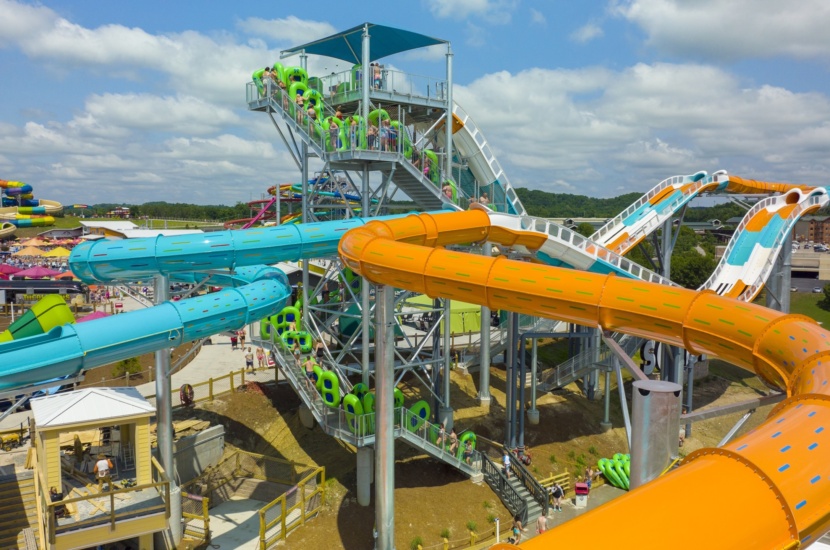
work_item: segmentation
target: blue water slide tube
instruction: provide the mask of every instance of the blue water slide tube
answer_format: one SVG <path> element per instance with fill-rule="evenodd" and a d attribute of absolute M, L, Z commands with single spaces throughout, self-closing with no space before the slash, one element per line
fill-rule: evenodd
<path fill-rule="evenodd" d="M 226 330 L 233 330 L 283 310 L 290 297 L 290 288 L 282 271 L 264 264 L 335 255 L 341 236 L 350 229 L 365 223 L 362 218 L 348 220 L 188 235 L 119 240 L 102 240 L 82 244 L 74 248 L 68 260 L 74 273 L 87 283 L 139 280 L 159 273 L 188 278 L 195 271 L 211 271 L 212 282 L 230 287 L 218 292 L 79 324 L 57 327 L 45 334 L 0 344 L 0 390 L 23 387 L 59 377 L 72 376 L 83 370 L 177 345 Z M 395 215 L 371 219 L 393 219 L 401 216 Z"/>

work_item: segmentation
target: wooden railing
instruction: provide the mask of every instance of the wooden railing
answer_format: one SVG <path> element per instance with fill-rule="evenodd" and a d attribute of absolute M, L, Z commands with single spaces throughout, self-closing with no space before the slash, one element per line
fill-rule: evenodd
<path fill-rule="evenodd" d="M 293 488 L 261 509 L 259 513 L 260 526 L 259 531 L 259 549 L 264 550 L 273 547 L 280 541 L 284 541 L 289 533 L 305 523 L 307 519 L 317 514 L 322 508 L 325 490 L 325 467 L 318 467 L 303 479 Z M 291 516 L 294 511 L 300 511 L 299 515 L 292 519 Z M 269 535 L 278 525 L 279 530 Z M 318 496 L 316 504 L 313 500 Z M 293 499 L 293 505 L 288 503 Z M 269 521 L 269 516 L 273 518 Z"/>
<path fill-rule="evenodd" d="M 38 474 L 39 486 L 37 490 L 40 520 L 44 530 L 41 533 L 50 544 L 56 544 L 56 537 L 63 532 L 98 526 L 109 523 L 111 531 L 116 529 L 118 521 L 163 512 L 166 519 L 170 518 L 170 483 L 163 469 L 156 460 L 152 457 L 153 478 L 159 480 L 154 482 L 110 491 L 72 498 L 66 498 L 52 503 L 49 494 L 49 489 L 43 476 L 44 472 L 35 465 Z M 58 506 L 65 506 L 68 510 L 76 509 L 79 503 L 88 502 L 91 508 L 101 510 L 98 501 L 102 498 L 109 498 L 109 512 L 103 512 L 87 519 L 75 521 L 63 526 L 58 525 L 55 510 Z M 163 504 L 149 505 L 138 510 L 133 508 L 126 512 L 118 512 L 116 504 L 116 497 L 129 497 L 130 493 L 136 492 L 154 488 L 162 496 Z"/>

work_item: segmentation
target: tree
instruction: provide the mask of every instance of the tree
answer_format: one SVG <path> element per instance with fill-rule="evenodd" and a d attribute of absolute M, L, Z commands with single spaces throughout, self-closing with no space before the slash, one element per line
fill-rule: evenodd
<path fill-rule="evenodd" d="M 592 224 L 586 222 L 582 222 L 575 228 L 576 232 L 586 237 L 590 237 L 596 230 Z"/>
<path fill-rule="evenodd" d="M 671 265 L 671 280 L 678 284 L 690 289 L 697 289 L 707 280 L 716 267 L 716 263 L 713 257 L 706 255 L 702 255 L 695 250 L 690 250 L 672 256 Z"/>
<path fill-rule="evenodd" d="M 141 372 L 141 365 L 137 357 L 133 357 L 119 361 L 113 368 L 112 372 L 112 376 L 116 378 L 126 375 L 128 380 L 133 375 Z"/>
<path fill-rule="evenodd" d="M 817 302 L 818 307 L 825 310 L 830 311 L 830 284 L 825 284 L 823 287 L 824 298 Z"/>

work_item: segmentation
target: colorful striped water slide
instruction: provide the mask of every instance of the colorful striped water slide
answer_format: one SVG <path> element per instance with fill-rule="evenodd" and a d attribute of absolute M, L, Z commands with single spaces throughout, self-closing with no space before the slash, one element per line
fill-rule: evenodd
<path fill-rule="evenodd" d="M 62 212 L 63 206 L 58 202 L 41 199 L 37 200 L 33 199 L 31 186 L 22 182 L 16 181 L 0 180 L 0 194 L 4 195 L 0 209 L 0 220 L 13 224 L 18 227 L 35 227 L 50 226 L 54 224 L 54 216 Z"/>
<path fill-rule="evenodd" d="M 796 548 L 812 542 L 830 529 L 830 402 L 830 335 L 809 317 L 788 315 L 706 291 L 700 292 L 619 277 L 464 253 L 445 248 L 453 244 L 486 241 L 539 248 L 545 239 L 540 234 L 494 226 L 484 211 L 470 211 L 437 215 L 414 215 L 395 220 L 373 221 L 344 235 L 339 252 L 346 265 L 372 282 L 421 293 L 579 324 L 662 342 L 721 359 L 756 373 L 767 385 L 788 393 L 762 426 L 719 449 L 702 449 L 691 454 L 674 471 L 522 544 L 523 549 L 545 549 L 553 547 L 633 548 Z M 678 531 L 678 520 L 696 527 Z M 504 543 L 495 548 L 517 548 Z"/>
<path fill-rule="evenodd" d="M 690 201 L 702 193 L 714 193 L 757 194 L 786 193 L 792 190 L 812 191 L 812 186 L 756 181 L 729 175 L 726 171 L 721 170 L 709 176 L 704 171 L 689 175 L 674 176 L 662 181 L 618 215 L 613 218 L 591 235 L 590 240 L 618 254 L 624 255 L 651 233 L 657 229 Z"/>
<path fill-rule="evenodd" d="M 755 204 L 747 213 L 737 227 L 716 269 L 707 281 L 702 285 L 701 289 L 710 289 L 721 295 L 732 297 L 750 303 L 760 292 L 773 269 L 778 255 L 799 218 L 812 213 L 828 205 L 830 196 L 825 188 L 819 187 L 810 190 L 792 189 L 784 194 L 766 198 Z"/>

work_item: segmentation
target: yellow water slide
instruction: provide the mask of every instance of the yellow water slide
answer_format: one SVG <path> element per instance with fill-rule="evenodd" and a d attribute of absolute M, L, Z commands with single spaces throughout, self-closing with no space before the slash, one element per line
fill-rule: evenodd
<path fill-rule="evenodd" d="M 345 264 L 372 282 L 441 297 L 631 334 L 685 348 L 692 353 L 717 357 L 756 373 L 771 387 L 786 391 L 789 397 L 775 408 L 763 425 L 722 448 L 703 449 L 690 454 L 676 470 L 521 545 L 526 549 L 571 548 L 735 548 L 797 548 L 813 542 L 830 528 L 830 387 L 827 383 L 830 364 L 830 336 L 812 318 L 784 314 L 705 291 L 700 292 L 608 275 L 602 275 L 506 259 L 475 255 L 444 249 L 446 245 L 486 241 L 538 248 L 541 236 L 492 226 L 486 212 L 473 210 L 455 213 L 414 215 L 395 220 L 375 221 L 347 232 L 338 248 Z M 516 548 L 503 543 L 496 548 Z"/>

